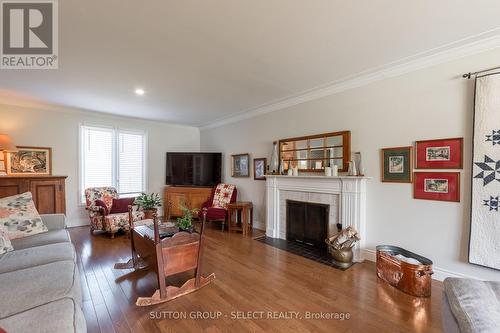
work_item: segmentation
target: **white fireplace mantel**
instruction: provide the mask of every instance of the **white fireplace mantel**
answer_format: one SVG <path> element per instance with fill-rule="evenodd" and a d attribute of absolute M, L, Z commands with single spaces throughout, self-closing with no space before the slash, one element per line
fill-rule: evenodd
<path fill-rule="evenodd" d="M 291 199 L 308 202 L 330 204 L 331 209 L 329 225 L 332 226 L 340 222 L 343 228 L 350 226 L 354 227 L 359 233 L 361 240 L 354 249 L 354 261 L 360 261 L 364 259 L 361 250 L 365 248 L 366 230 L 366 181 L 371 178 L 366 177 L 346 176 L 333 177 L 323 176 L 294 176 L 266 175 L 267 208 L 266 215 L 266 236 L 273 238 L 286 239 L 286 216 L 285 199 Z"/>

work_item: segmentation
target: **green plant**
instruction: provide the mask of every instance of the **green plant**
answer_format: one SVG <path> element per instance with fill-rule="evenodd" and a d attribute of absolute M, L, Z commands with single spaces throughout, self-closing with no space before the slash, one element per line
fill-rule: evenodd
<path fill-rule="evenodd" d="M 177 219 L 175 223 L 180 229 L 187 230 L 191 229 L 193 225 L 192 223 L 193 219 L 193 215 L 198 213 L 199 209 L 198 208 L 190 209 L 183 204 L 185 203 L 180 203 L 180 208 L 183 212 L 183 216 Z"/>
<path fill-rule="evenodd" d="M 149 210 L 154 209 L 160 206 L 161 206 L 161 199 L 159 194 L 157 193 L 145 194 L 147 193 L 142 193 L 140 196 L 135 199 L 134 204 L 135 204 L 143 208 L 143 210 Z"/>

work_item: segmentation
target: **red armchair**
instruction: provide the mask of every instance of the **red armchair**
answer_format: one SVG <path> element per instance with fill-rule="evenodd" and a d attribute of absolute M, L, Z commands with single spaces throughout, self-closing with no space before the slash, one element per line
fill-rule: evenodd
<path fill-rule="evenodd" d="M 200 218 L 202 218 L 202 212 L 205 207 L 207 211 L 206 221 L 222 221 L 222 231 L 224 231 L 224 227 L 226 223 L 228 216 L 227 204 L 236 202 L 237 196 L 237 190 L 236 186 L 228 184 L 218 184 L 212 191 L 210 198 L 203 204 L 199 214 Z"/>

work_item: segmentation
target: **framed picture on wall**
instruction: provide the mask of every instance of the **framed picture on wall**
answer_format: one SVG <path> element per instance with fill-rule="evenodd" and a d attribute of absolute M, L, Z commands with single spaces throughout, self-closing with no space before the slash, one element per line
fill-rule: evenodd
<path fill-rule="evenodd" d="M 235 154 L 237 155 L 232 155 L 232 177 L 249 177 L 250 175 L 250 159 L 249 154 Z"/>
<path fill-rule="evenodd" d="M 6 170 L 8 175 L 19 175 L 23 176 L 32 175 L 52 175 L 52 149 L 44 147 L 33 147 L 17 146 L 17 152 L 8 152 L 6 155 Z"/>
<path fill-rule="evenodd" d="M 385 148 L 381 150 L 381 158 L 382 164 L 381 168 L 382 172 L 381 177 L 381 181 L 384 182 L 411 183 L 413 174 L 413 149 L 410 145 L 406 147 Z"/>
<path fill-rule="evenodd" d="M 414 191 L 414 198 L 418 199 L 460 202 L 460 172 L 415 172 Z"/>
<path fill-rule="evenodd" d="M 254 166 L 254 180 L 266 180 L 265 173 L 267 163 L 267 159 L 265 158 L 256 158 L 253 160 Z"/>
<path fill-rule="evenodd" d="M 416 169 L 463 169 L 463 159 L 462 155 L 463 145 L 463 138 L 450 138 L 448 139 L 440 139 L 432 140 L 416 141 Z"/>

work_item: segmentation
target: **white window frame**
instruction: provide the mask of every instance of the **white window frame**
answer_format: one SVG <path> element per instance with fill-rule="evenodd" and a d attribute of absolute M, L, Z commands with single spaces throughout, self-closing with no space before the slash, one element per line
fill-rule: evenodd
<path fill-rule="evenodd" d="M 85 181 L 84 176 L 85 160 L 84 156 L 85 156 L 83 144 L 83 128 L 85 127 L 109 130 L 113 131 L 112 140 L 113 149 L 112 164 L 112 174 L 113 182 L 112 186 L 119 189 L 119 154 L 120 144 L 119 137 L 120 133 L 143 135 L 143 160 L 142 171 L 143 175 L 142 192 L 148 192 L 148 174 L 147 170 L 148 152 L 148 131 L 126 128 L 84 122 L 79 124 L 78 136 L 79 162 L 79 189 L 78 198 L 79 196 L 81 205 L 85 205 Z M 119 193 L 119 195 L 125 195 L 131 193 Z"/>

